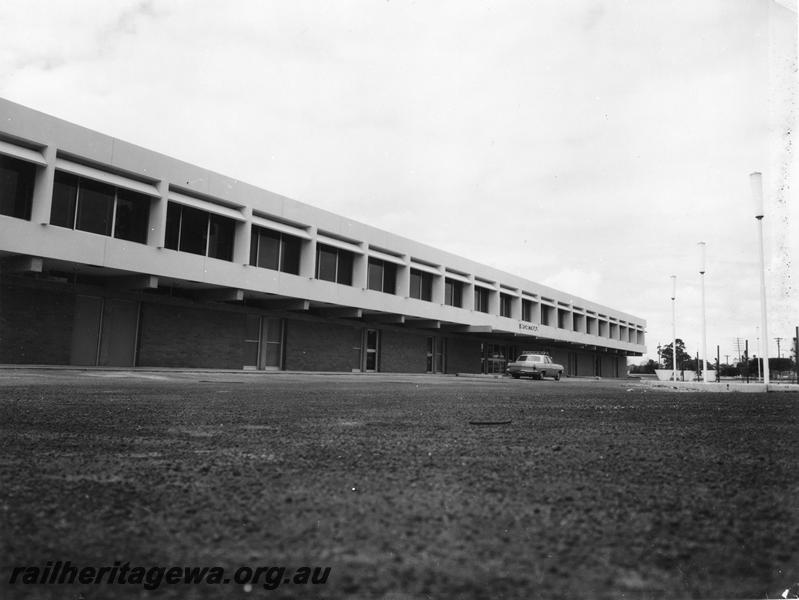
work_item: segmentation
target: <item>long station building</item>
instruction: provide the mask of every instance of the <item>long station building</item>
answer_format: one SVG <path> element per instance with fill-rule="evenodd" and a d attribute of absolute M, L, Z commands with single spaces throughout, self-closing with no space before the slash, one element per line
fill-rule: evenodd
<path fill-rule="evenodd" d="M 105 366 L 427 373 L 503 373 L 508 360 L 525 351 L 546 351 L 573 376 L 625 377 L 627 357 L 645 353 L 645 320 L 370 226 L 0 99 L 0 363 Z"/>

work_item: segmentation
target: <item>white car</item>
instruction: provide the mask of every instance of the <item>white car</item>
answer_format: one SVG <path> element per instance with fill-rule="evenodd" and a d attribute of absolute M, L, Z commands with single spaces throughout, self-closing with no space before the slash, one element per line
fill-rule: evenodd
<path fill-rule="evenodd" d="M 526 353 L 521 355 L 513 362 L 509 363 L 506 370 L 515 380 L 523 376 L 535 379 L 541 379 L 546 376 L 553 377 L 556 381 L 560 380 L 564 368 L 562 365 L 552 362 L 551 358 L 546 354 Z"/>

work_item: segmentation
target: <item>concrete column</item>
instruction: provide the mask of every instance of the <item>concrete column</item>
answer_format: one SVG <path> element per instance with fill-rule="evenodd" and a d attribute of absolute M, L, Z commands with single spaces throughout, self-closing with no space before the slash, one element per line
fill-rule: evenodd
<path fill-rule="evenodd" d="M 462 289 L 462 296 L 463 304 L 462 308 L 466 310 L 474 310 L 474 290 L 475 292 L 474 276 L 470 274 L 469 279 L 469 283 L 464 283 Z"/>
<path fill-rule="evenodd" d="M 354 253 L 353 259 L 352 286 L 356 288 L 367 289 L 368 273 L 368 256 L 366 244 L 362 242 L 358 244 L 362 252 L 361 254 Z"/>
<path fill-rule="evenodd" d="M 43 154 L 48 166 L 37 166 L 35 175 L 31 214 L 31 223 L 49 224 L 51 211 L 54 179 L 55 172 L 56 150 L 55 146 L 49 146 L 44 149 Z"/>
<path fill-rule="evenodd" d="M 303 241 L 301 249 L 299 275 L 304 277 L 311 278 L 315 278 L 316 263 L 317 229 L 314 225 L 309 231 L 312 239 Z"/>
<path fill-rule="evenodd" d="M 410 297 L 410 257 L 406 255 L 403 257 L 404 265 L 397 265 L 396 295 L 402 297 Z"/>
<path fill-rule="evenodd" d="M 542 310 L 540 302 L 534 301 L 532 307 L 532 322 L 536 324 L 541 324 L 541 310 Z"/>
<path fill-rule="evenodd" d="M 489 289 L 488 310 L 488 314 L 493 315 L 499 315 L 499 288 L 496 283 L 493 288 L 494 289 Z"/>
<path fill-rule="evenodd" d="M 246 221 L 236 221 L 233 254 L 233 262 L 242 265 L 248 265 L 250 261 L 250 252 L 252 225 L 251 227 L 252 209 L 249 207 L 244 207 L 243 211 Z"/>
<path fill-rule="evenodd" d="M 522 318 L 522 299 L 520 294 L 518 290 L 512 295 L 511 304 L 511 311 L 510 318 L 521 320 Z"/>
<path fill-rule="evenodd" d="M 167 214 L 168 197 L 169 187 L 167 181 L 160 181 L 156 184 L 160 197 L 151 199 L 149 219 L 149 224 L 147 244 L 156 247 L 161 248 L 165 247 L 166 218 Z"/>
<path fill-rule="evenodd" d="M 439 274 L 433 276 L 432 287 L 431 302 L 444 305 L 445 291 L 445 271 L 444 267 L 438 267 Z"/>

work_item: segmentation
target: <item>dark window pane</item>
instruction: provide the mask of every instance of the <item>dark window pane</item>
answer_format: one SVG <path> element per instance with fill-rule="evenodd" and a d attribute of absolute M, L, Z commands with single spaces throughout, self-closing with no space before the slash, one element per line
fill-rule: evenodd
<path fill-rule="evenodd" d="M 206 255 L 208 224 L 208 213 L 192 207 L 184 206 L 181 209 L 180 232 L 179 250 L 191 253 L 202 255 Z"/>
<path fill-rule="evenodd" d="M 111 235 L 111 230 L 115 191 L 114 187 L 103 183 L 81 179 L 79 189 L 77 210 L 76 229 L 103 235 Z"/>
<path fill-rule="evenodd" d="M 114 237 L 140 243 L 146 243 L 149 226 L 149 220 L 150 198 L 145 195 L 122 189 L 117 189 L 117 203 L 115 220 Z"/>
<path fill-rule="evenodd" d="M 483 288 L 475 288 L 475 299 L 474 306 L 475 310 L 486 313 L 488 312 L 488 297 L 489 291 Z"/>
<path fill-rule="evenodd" d="M 431 301 L 432 297 L 432 284 L 433 278 L 432 274 L 428 273 L 422 273 L 422 286 L 421 299 L 427 301 Z"/>
<path fill-rule="evenodd" d="M 511 313 L 511 296 L 504 294 L 500 294 L 500 316 L 506 317 L 510 317 Z"/>
<path fill-rule="evenodd" d="M 384 263 L 383 282 L 383 292 L 390 294 L 396 294 L 396 265 L 391 263 Z"/>
<path fill-rule="evenodd" d="M 410 297 L 413 298 L 421 299 L 422 295 L 422 275 L 420 271 L 412 269 L 410 273 Z"/>
<path fill-rule="evenodd" d="M 258 244 L 259 236 L 257 227 L 253 226 L 251 231 L 251 235 L 250 254 L 249 264 L 253 266 L 257 266 Z"/>
<path fill-rule="evenodd" d="M 0 214 L 30 220 L 35 172 L 35 165 L 9 157 L 0 156 Z"/>
<path fill-rule="evenodd" d="M 369 259 L 368 266 L 368 278 L 367 285 L 368 289 L 379 291 L 383 291 L 383 286 L 384 264 L 382 261 L 371 259 Z"/>
<path fill-rule="evenodd" d="M 74 227 L 75 208 L 78 184 L 78 178 L 70 174 L 59 172 L 55 173 L 51 210 L 50 224 L 70 228 Z"/>
<path fill-rule="evenodd" d="M 210 217 L 210 235 L 208 249 L 208 256 L 214 258 L 231 261 L 233 257 L 233 248 L 235 232 L 235 221 L 227 217 L 211 214 Z"/>
<path fill-rule="evenodd" d="M 278 270 L 279 266 L 280 250 L 280 234 L 275 232 L 269 231 L 264 229 L 260 229 L 258 235 L 259 239 L 258 244 L 257 266 L 274 270 Z"/>
<path fill-rule="evenodd" d="M 167 212 L 165 238 L 165 247 L 174 250 L 178 250 L 179 246 L 180 226 L 182 207 L 181 205 L 170 202 L 168 203 Z"/>
<path fill-rule="evenodd" d="M 352 285 L 353 256 L 351 253 L 343 250 L 338 250 L 338 263 L 337 282 L 341 284 L 348 285 Z"/>
<path fill-rule="evenodd" d="M 445 280 L 445 304 L 456 307 L 462 307 L 462 287 L 461 283 L 453 280 Z"/>
<path fill-rule="evenodd" d="M 301 240 L 292 236 L 283 235 L 282 262 L 280 270 L 284 272 L 290 273 L 295 275 L 299 274 L 299 270 L 301 247 Z"/>
<path fill-rule="evenodd" d="M 330 247 L 322 245 L 317 245 L 317 271 L 316 275 L 318 279 L 334 282 L 336 281 L 337 251 Z"/>

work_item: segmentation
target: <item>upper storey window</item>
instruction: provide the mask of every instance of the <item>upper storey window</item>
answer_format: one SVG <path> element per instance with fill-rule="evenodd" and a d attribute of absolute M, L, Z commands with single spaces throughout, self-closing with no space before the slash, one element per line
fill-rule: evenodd
<path fill-rule="evenodd" d="M 173 202 L 169 202 L 167 212 L 165 247 L 171 249 L 229 261 L 232 261 L 235 230 L 235 221 L 230 218 L 208 212 L 194 207 L 186 206 Z"/>
<path fill-rule="evenodd" d="M 463 306 L 462 296 L 463 284 L 460 282 L 448 278 L 445 279 L 444 300 L 444 304 L 450 306 L 459 307 Z"/>
<path fill-rule="evenodd" d="M 432 301 L 433 274 L 414 269 L 411 269 L 410 274 L 410 297 L 427 301 Z"/>
<path fill-rule="evenodd" d="M 146 243 L 149 223 L 150 198 L 146 195 L 67 173 L 57 171 L 55 175 L 50 220 L 50 224 L 117 238 L 139 243 Z"/>
<path fill-rule="evenodd" d="M 30 220 L 35 173 L 36 165 L 11 157 L 0 155 L 0 214 L 23 219 Z"/>
<path fill-rule="evenodd" d="M 485 288 L 475 287 L 474 290 L 474 310 L 485 313 L 489 313 L 489 290 Z"/>
<path fill-rule="evenodd" d="M 252 232 L 250 258 L 250 264 L 259 267 L 295 274 L 299 274 L 300 254 L 302 241 L 297 237 L 260 227 L 254 226 Z"/>
<path fill-rule="evenodd" d="M 524 298 L 522 301 L 522 320 L 528 322 L 533 320 L 533 302 Z"/>
<path fill-rule="evenodd" d="M 367 284 L 369 289 L 390 294 L 395 294 L 396 290 L 396 265 L 376 258 L 368 258 L 368 273 Z"/>
<path fill-rule="evenodd" d="M 346 285 L 352 285 L 353 259 L 353 253 L 348 251 L 323 244 L 317 244 L 316 278 L 318 279 Z"/>
<path fill-rule="evenodd" d="M 507 317 L 511 317 L 512 311 L 512 296 L 504 293 L 500 293 L 500 316 Z"/>

